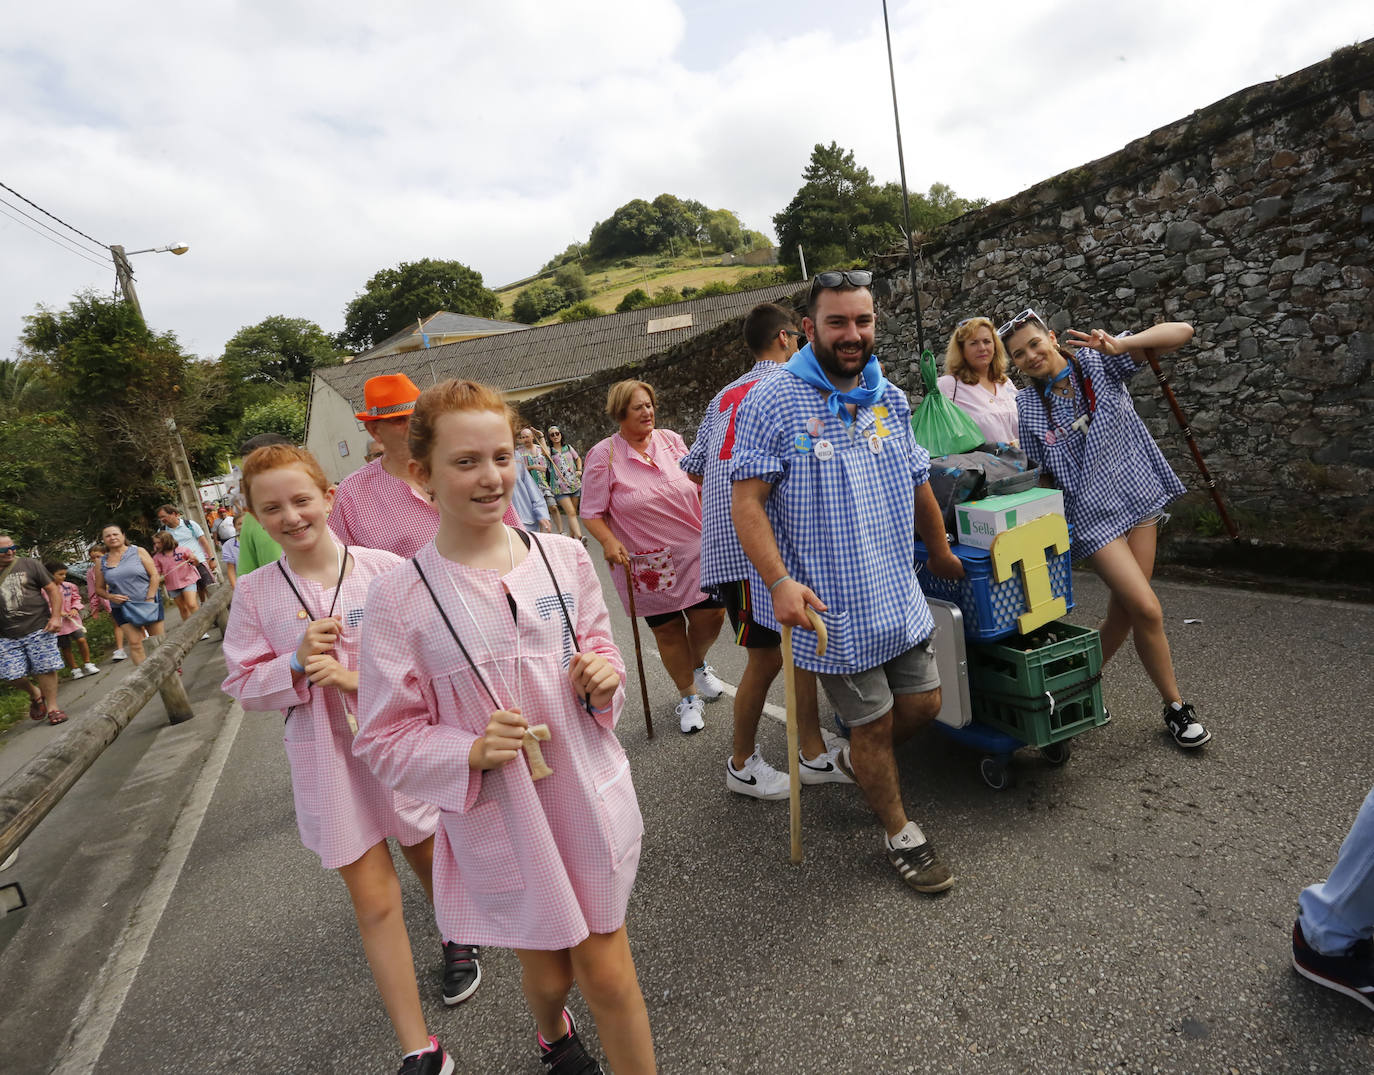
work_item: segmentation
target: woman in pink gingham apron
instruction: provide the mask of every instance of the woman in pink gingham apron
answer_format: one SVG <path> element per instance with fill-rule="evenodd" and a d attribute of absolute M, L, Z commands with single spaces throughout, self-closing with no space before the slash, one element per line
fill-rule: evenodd
<path fill-rule="evenodd" d="M 369 584 L 403 562 L 392 552 L 340 545 L 325 522 L 335 495 L 313 454 L 289 445 L 271 445 L 252 452 L 243 463 L 242 486 L 254 516 L 283 550 L 283 558 L 239 579 L 223 646 L 228 675 L 222 687 L 250 711 L 281 710 L 285 713 L 284 738 L 302 844 L 319 855 L 324 868 L 337 870 L 348 888 L 366 954 L 404 1055 L 401 1072 L 449 1073 L 453 1064 L 426 1029 L 402 907 L 400 886 L 386 840 L 394 837 L 426 892 L 431 889 L 431 865 L 438 809 L 386 786 L 353 754 L 361 627 Z"/>
<path fill-rule="evenodd" d="M 418 399 L 410 429 L 411 455 L 441 517 L 436 538 L 409 563 L 377 581 L 369 592 L 362 650 L 359 732 L 353 748 L 385 784 L 440 807 L 433 871 L 436 915 L 444 933 L 517 950 L 541 1059 L 550 1072 L 600 1072 L 581 1043 L 565 1005 L 575 980 L 594 1016 L 610 1065 L 618 1075 L 654 1072 L 652 1037 L 624 925 L 644 829 L 626 756 L 613 730 L 624 705 L 623 668 L 594 566 L 582 544 L 557 535 L 530 534 L 503 524 L 520 465 L 512 435 L 516 417 L 492 388 L 456 379 L 429 388 Z"/>
<path fill-rule="evenodd" d="M 585 456 L 581 512 L 586 529 L 599 541 L 626 614 L 630 613 L 626 574 L 633 579 L 635 610 L 652 629 L 664 664 L 680 693 L 676 712 L 682 733 L 689 735 L 704 728 L 704 702 L 721 698 L 724 689 L 705 657 L 718 635 L 725 615 L 722 603 L 699 589 L 702 519 L 699 487 L 678 465 L 688 450 L 679 433 L 654 428 L 655 394 L 650 384 L 631 379 L 611 386 L 605 412 L 619 423 L 619 432 L 595 445 Z"/>

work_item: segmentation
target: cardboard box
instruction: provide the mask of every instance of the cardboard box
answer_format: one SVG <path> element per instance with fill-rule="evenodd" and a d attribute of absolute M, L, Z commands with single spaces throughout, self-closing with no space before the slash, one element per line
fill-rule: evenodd
<path fill-rule="evenodd" d="M 1064 514 L 1063 497 L 1061 491 L 1049 489 L 1034 489 L 1018 493 L 965 502 L 956 506 L 957 542 L 990 550 L 997 535 L 1018 525 L 1049 514 Z"/>

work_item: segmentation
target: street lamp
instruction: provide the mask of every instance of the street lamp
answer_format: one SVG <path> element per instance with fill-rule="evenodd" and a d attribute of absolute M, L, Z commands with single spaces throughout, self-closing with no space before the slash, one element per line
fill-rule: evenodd
<path fill-rule="evenodd" d="M 127 259 L 130 256 L 147 252 L 169 252 L 179 256 L 189 251 L 189 244 L 182 242 L 174 242 L 163 246 L 138 250 L 127 253 L 121 245 L 113 245 L 109 246 L 114 262 L 119 286 L 142 320 L 143 315 L 133 284 L 133 271 Z"/>
<path fill-rule="evenodd" d="M 210 531 L 201 504 L 201 500 L 175 419 L 169 416 L 164 419 L 170 438 L 172 465 L 181 500 L 185 503 L 189 517 L 199 525 L 203 533 L 208 535 Z M 114 262 L 119 286 L 141 320 L 146 323 L 133 283 L 133 271 L 127 259 L 133 255 L 149 252 L 169 252 L 179 256 L 189 251 L 189 243 L 173 242 L 163 246 L 126 252 L 120 244 L 109 246 Z M 215 576 L 219 578 L 219 570 L 216 564 Z"/>

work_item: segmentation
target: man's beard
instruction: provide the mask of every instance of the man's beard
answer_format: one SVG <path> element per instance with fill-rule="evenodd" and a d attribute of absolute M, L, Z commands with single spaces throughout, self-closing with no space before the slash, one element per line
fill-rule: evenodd
<path fill-rule="evenodd" d="M 856 360 L 857 364 L 851 369 L 845 368 L 836 350 L 828 345 L 822 344 L 818 338 L 811 341 L 813 351 L 822 370 L 832 378 L 847 379 L 859 376 L 866 365 L 871 355 L 871 347 L 864 349 L 861 343 L 861 357 Z"/>

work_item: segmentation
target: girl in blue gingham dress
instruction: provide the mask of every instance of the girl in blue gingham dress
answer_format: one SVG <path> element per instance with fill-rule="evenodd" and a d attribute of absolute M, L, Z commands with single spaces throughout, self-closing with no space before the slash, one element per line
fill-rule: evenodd
<path fill-rule="evenodd" d="M 997 330 L 1014 365 L 1028 378 L 1028 389 L 1017 395 L 1020 446 L 1063 493 L 1066 517 L 1073 529 L 1072 558 L 1086 561 L 1110 590 L 1106 617 L 1099 628 L 1105 663 L 1130 634 L 1145 670 L 1163 697 L 1165 722 L 1179 747 L 1198 748 L 1211 738 L 1178 690 L 1160 603 L 1150 584 L 1155 559 L 1158 523 L 1168 502 L 1185 491 L 1134 409 L 1126 384 L 1149 349 L 1159 353 L 1175 350 L 1192 339 L 1193 327 L 1184 322 L 1161 323 L 1134 335 L 1115 337 L 1100 329 L 1066 332 L 1079 347 L 1075 354 L 1062 346 L 1037 313 L 1028 309 Z"/>

